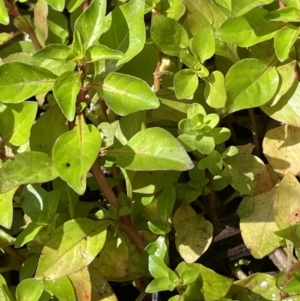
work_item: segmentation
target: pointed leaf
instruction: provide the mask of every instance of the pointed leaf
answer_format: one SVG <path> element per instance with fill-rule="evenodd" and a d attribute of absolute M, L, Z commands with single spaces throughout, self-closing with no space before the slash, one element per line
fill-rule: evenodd
<path fill-rule="evenodd" d="M 75 117 L 76 105 L 77 96 L 81 88 L 81 72 L 68 71 L 60 75 L 56 80 L 54 84 L 53 91 L 54 96 L 63 113 L 69 121 L 73 121 L 74 117 Z"/>
<path fill-rule="evenodd" d="M 0 66 L 0 88 L 1 92 L 0 97 L 0 102 L 7 103 L 18 103 L 23 101 L 35 95 L 44 93 L 51 89 L 53 85 L 56 78 L 56 75 L 44 68 L 17 62 L 12 62 Z"/>
<path fill-rule="evenodd" d="M 159 107 L 159 102 L 156 96 L 150 88 L 147 83 L 142 80 L 138 78 L 123 74 L 111 72 L 105 79 L 101 88 L 101 91 L 98 90 L 99 94 L 105 99 L 106 103 L 113 111 L 119 115 L 124 116 L 138 111 L 154 109 Z"/>
<path fill-rule="evenodd" d="M 13 199 L 15 192 L 17 188 L 15 188 L 13 189 L 8 191 L 4 193 L 0 193 L 0 225 L 8 229 L 11 229 L 13 218 Z"/>
<path fill-rule="evenodd" d="M 77 19 L 74 25 L 74 29 L 73 48 L 75 53 L 81 54 L 81 50 L 84 53 L 90 46 L 95 44 L 95 43 L 100 37 L 104 30 L 104 19 L 106 11 L 106 0 L 94 0 L 89 6 Z"/>
<path fill-rule="evenodd" d="M 193 166 L 193 162 L 192 162 L 182 146 L 172 135 L 162 128 L 150 128 L 139 132 L 130 139 L 127 145 L 121 148 L 107 151 L 107 155 L 115 157 L 117 159 L 117 163 L 123 168 L 131 170 L 177 170 L 179 171 L 191 169 Z"/>
<path fill-rule="evenodd" d="M 26 152 L 15 155 L 12 159 L 7 160 L 0 169 L 0 193 L 3 193 L 23 184 L 36 183 L 41 183 L 51 181 L 57 177 L 57 173 L 54 168 L 52 160 L 47 154 L 39 152 Z"/>
<path fill-rule="evenodd" d="M 59 176 L 64 180 L 79 194 L 84 194 L 86 187 L 86 175 L 94 162 L 99 152 L 101 144 L 100 134 L 96 128 L 92 125 L 86 125 L 82 119 L 82 116 L 78 116 L 78 123 L 72 130 L 61 135 L 57 140 L 53 147 L 52 155 L 54 164 L 55 167 Z M 71 157 L 69 152 L 73 152 Z"/>
<path fill-rule="evenodd" d="M 72 50 L 69 46 L 62 44 L 51 44 L 53 45 L 49 45 L 37 52 L 32 55 L 31 59 L 36 60 L 47 59 L 51 59 L 59 61 L 64 61 L 72 59 L 75 56 Z"/>
<path fill-rule="evenodd" d="M 27 102 L 16 104 L 8 104 L 6 110 L 2 113 L 0 113 L 0 119 L 1 133 L 5 144 L 9 142 L 13 145 L 18 146 L 23 144 L 28 141 L 30 134 L 31 125 L 32 126 L 36 116 L 37 110 L 37 102 Z"/>
<path fill-rule="evenodd" d="M 300 29 L 299 28 L 294 26 L 288 25 L 280 30 L 276 35 L 274 39 L 274 45 L 277 57 L 282 62 L 286 60 L 292 47 L 297 39 L 300 33 Z M 300 15 L 300 10 L 299 13 Z"/>
<path fill-rule="evenodd" d="M 224 108 L 226 100 L 226 92 L 224 79 L 224 75 L 219 71 L 215 71 L 210 74 L 210 76 L 205 78 L 206 85 L 204 93 L 204 95 L 206 99 L 207 104 L 213 108 L 220 109 L 220 108 Z"/>
<path fill-rule="evenodd" d="M 114 9 L 110 14 L 106 16 L 106 22 L 109 28 L 101 37 L 100 42 L 104 45 L 108 47 L 119 51 L 125 54 L 123 58 L 117 62 L 117 67 L 129 61 L 143 49 L 145 42 L 146 37 L 145 32 L 144 14 L 144 10 L 145 2 L 138 0 L 131 0 L 131 1 Z"/>
<path fill-rule="evenodd" d="M 266 15 L 266 19 L 274 21 L 282 21 L 286 23 L 293 22 L 299 22 L 300 20 L 300 10 L 294 7 L 290 7 L 286 6 L 270 12 Z"/>
<path fill-rule="evenodd" d="M 104 45 L 93 45 L 89 47 L 86 52 L 86 58 L 87 62 L 91 62 L 100 60 L 105 59 L 105 60 L 109 59 L 114 60 L 119 60 L 123 58 L 125 54 L 117 50 L 112 49 Z"/>
<path fill-rule="evenodd" d="M 225 84 L 227 92 L 227 97 L 226 106 L 228 113 L 231 113 L 240 110 L 259 106 L 268 102 L 273 96 L 277 90 L 279 83 L 279 76 L 275 67 L 262 60 L 248 58 L 240 61 L 231 67 L 225 77 Z M 247 73 L 247 77 L 243 76 Z M 264 88 L 268 85 L 268 89 Z"/>
<path fill-rule="evenodd" d="M 0 23 L 6 25 L 10 24 L 9 23 L 9 17 L 8 12 L 5 5 L 3 0 L 0 0 Z"/>
<path fill-rule="evenodd" d="M 54 280 L 74 273 L 89 265 L 103 247 L 106 237 L 106 229 L 111 222 L 109 221 L 95 221 L 85 218 L 79 218 L 68 221 L 54 231 L 44 247 L 41 255 L 36 273 L 36 277 L 45 280 Z"/>

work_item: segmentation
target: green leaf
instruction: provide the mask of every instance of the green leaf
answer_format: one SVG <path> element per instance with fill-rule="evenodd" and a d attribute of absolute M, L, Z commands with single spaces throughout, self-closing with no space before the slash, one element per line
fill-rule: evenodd
<path fill-rule="evenodd" d="M 173 185 L 172 185 L 162 191 L 159 196 L 157 202 L 157 211 L 160 218 L 166 222 L 167 222 L 171 215 L 176 198 L 176 193 L 174 188 Z"/>
<path fill-rule="evenodd" d="M 300 10 L 294 7 L 288 7 L 288 6 L 269 12 L 265 17 L 266 19 L 274 21 L 282 21 L 286 23 L 293 22 L 300 22 Z"/>
<path fill-rule="evenodd" d="M 5 5 L 3 0 L 0 0 L 0 23 L 6 25 L 10 24 L 9 23 L 9 17 L 8 12 Z"/>
<path fill-rule="evenodd" d="M 145 291 L 148 294 L 166 290 L 173 291 L 175 287 L 175 286 L 170 280 L 168 276 L 164 277 L 157 278 L 151 281 L 148 285 Z"/>
<path fill-rule="evenodd" d="M 11 245 L 15 243 L 15 238 L 10 235 L 6 232 L 4 230 L 0 229 L 0 248 L 3 248 L 7 246 Z"/>
<path fill-rule="evenodd" d="M 53 45 L 49 45 L 37 52 L 32 55 L 31 59 L 35 60 L 50 59 L 51 59 L 59 61 L 66 61 L 74 58 L 75 56 L 72 50 L 69 46 L 61 44 L 51 44 Z"/>
<path fill-rule="evenodd" d="M 160 219 L 153 219 L 155 220 L 148 221 L 147 224 L 150 231 L 155 234 L 160 235 L 165 235 L 171 231 L 170 224 L 167 222 Z"/>
<path fill-rule="evenodd" d="M 49 7 L 48 10 L 48 16 L 47 20 L 48 24 L 48 38 L 47 43 L 59 44 L 61 43 L 62 44 L 66 43 L 68 38 L 69 38 L 69 22 L 67 18 L 64 14 L 63 12 L 59 12 Z M 65 1 L 63 0 L 53 0 L 56 1 Z"/>
<path fill-rule="evenodd" d="M 43 290 L 43 284 L 41 280 L 36 279 L 32 278 L 33 279 L 25 279 L 21 282 L 19 284 L 16 289 L 16 295 L 17 301 L 38 301 L 42 294 Z"/>
<path fill-rule="evenodd" d="M 94 162 L 99 152 L 101 144 L 100 134 L 96 128 L 92 125 L 86 125 L 82 119 L 82 116 L 78 116 L 78 121 L 76 126 L 72 130 L 61 135 L 54 144 L 52 154 L 53 162 L 59 176 L 64 180 L 79 194 L 84 194 L 86 187 L 86 175 Z M 72 156 L 70 156 L 70 151 L 72 152 Z"/>
<path fill-rule="evenodd" d="M 174 86 L 176 97 L 179 99 L 186 99 L 192 97 L 198 86 L 199 81 L 196 73 L 189 69 L 183 69 L 176 73 L 174 77 Z"/>
<path fill-rule="evenodd" d="M 73 121 L 75 116 L 77 96 L 81 88 L 81 72 L 68 71 L 59 76 L 56 80 L 54 84 L 53 91 L 54 96 L 63 113 L 69 121 Z"/>
<path fill-rule="evenodd" d="M 209 131 L 209 133 L 213 138 L 216 145 L 220 144 L 226 141 L 230 138 L 231 134 L 231 132 L 228 128 L 222 127 L 216 127 Z"/>
<path fill-rule="evenodd" d="M 74 273 L 89 265 L 101 250 L 104 245 L 106 237 L 106 229 L 111 222 L 109 221 L 95 221 L 85 218 L 79 218 L 77 219 L 69 220 L 54 231 L 43 248 L 36 273 L 37 278 L 45 280 L 54 280 Z"/>
<path fill-rule="evenodd" d="M 288 57 L 289 53 L 291 49 L 298 37 L 300 32 L 300 28 L 290 25 L 288 25 L 280 30 L 276 35 L 274 39 L 274 45 L 277 57 L 281 62 L 285 61 Z"/>
<path fill-rule="evenodd" d="M 212 175 L 220 175 L 223 167 L 223 163 L 222 158 L 219 152 L 215 150 L 214 150 L 206 157 L 206 161 L 207 167 Z"/>
<path fill-rule="evenodd" d="M 8 229 L 11 229 L 13 218 L 13 198 L 17 188 L 12 189 L 4 193 L 0 193 L 0 225 Z"/>
<path fill-rule="evenodd" d="M 111 72 L 105 79 L 103 83 L 100 92 L 98 88 L 98 92 L 104 99 L 109 108 L 119 115 L 124 116 L 138 111 L 154 109 L 159 107 L 159 102 L 155 94 L 150 88 L 147 83 L 142 80 L 138 78 L 123 74 Z"/>
<path fill-rule="evenodd" d="M 174 221 L 174 226 L 176 230 L 176 236 L 175 241 L 177 249 L 184 261 L 191 263 L 195 261 L 207 250 L 211 243 L 213 238 L 213 228 L 212 224 L 208 221 L 201 215 L 194 215 L 180 221 Z M 197 233 L 197 235 L 194 234 Z"/>
<path fill-rule="evenodd" d="M 71 281 L 66 277 L 63 277 L 58 279 L 44 282 L 44 290 L 54 295 L 58 300 L 71 301 L 75 300 L 77 299 L 75 293 L 74 288 Z"/>
<path fill-rule="evenodd" d="M 202 154 L 207 154 L 211 153 L 214 149 L 215 146 L 214 139 L 213 137 L 207 134 L 208 135 L 200 135 L 202 134 L 195 136 L 195 145 L 198 151 Z"/>
<path fill-rule="evenodd" d="M 259 106 L 268 102 L 276 92 L 279 84 L 279 76 L 275 67 L 262 60 L 246 58 L 233 65 L 229 70 L 225 78 L 225 84 L 227 92 L 226 108 L 228 113 L 231 113 L 240 110 Z M 268 85 L 268 89 L 264 88 Z"/>
<path fill-rule="evenodd" d="M 36 123 L 32 126 L 31 130 L 30 141 L 30 149 L 33 151 L 39 151 L 44 152 L 50 155 L 52 151 L 52 148 L 55 142 L 60 135 L 68 131 L 69 129 L 66 119 L 58 105 L 50 107 L 44 114 L 37 119 Z"/>
<path fill-rule="evenodd" d="M 193 166 L 193 162 L 192 162 L 182 146 L 172 135 L 162 128 L 149 128 L 139 132 L 130 139 L 127 145 L 121 148 L 107 151 L 107 155 L 116 158 L 118 164 L 123 168 L 131 170 L 177 170 L 179 171 L 191 169 Z"/>
<path fill-rule="evenodd" d="M 106 11 L 106 0 L 94 0 L 89 6 L 77 19 L 74 25 L 73 50 L 77 54 L 84 54 L 87 48 L 93 45 L 97 42 L 104 30 L 104 19 Z"/>
<path fill-rule="evenodd" d="M 26 259 L 22 265 L 21 270 L 20 268 L 20 273 L 19 277 L 20 281 L 21 281 L 28 278 L 32 278 L 34 275 L 38 263 L 39 255 L 37 254 L 33 254 L 26 258 Z"/>
<path fill-rule="evenodd" d="M 220 108 L 224 108 L 226 100 L 226 92 L 225 85 L 224 76 L 221 72 L 216 70 L 217 71 L 212 72 L 209 77 L 204 78 L 206 85 L 204 92 L 204 95 L 206 99 L 207 104 L 213 108 L 220 109 Z"/>
<path fill-rule="evenodd" d="M 39 67 L 17 62 L 12 62 L 0 66 L 0 88 L 1 92 L 0 97 L 0 102 L 7 103 L 18 103 L 23 101 L 35 95 L 44 93 L 51 89 L 54 83 L 56 76 L 51 72 L 44 68 Z"/>
<path fill-rule="evenodd" d="M 226 20 L 216 32 L 216 38 L 220 39 L 226 42 L 232 42 L 236 44 L 241 47 L 248 47 L 270 39 L 274 37 L 277 31 L 281 29 L 285 24 L 281 22 L 271 21 L 265 19 L 265 15 L 269 12 L 268 11 L 260 8 L 254 8 L 254 9 L 242 16 L 235 18 L 230 18 Z"/>
<path fill-rule="evenodd" d="M 129 61 L 143 49 L 146 38 L 145 31 L 144 14 L 144 10 L 145 2 L 138 0 L 131 0 L 131 1 L 114 9 L 110 14 L 106 16 L 105 20 L 108 27 L 108 30 L 101 36 L 100 43 L 112 49 L 114 49 L 124 53 L 124 57 L 117 62 L 116 66 L 119 66 Z"/>
<path fill-rule="evenodd" d="M 184 28 L 178 22 L 163 15 L 155 13 L 152 17 L 152 21 L 150 31 L 152 40 L 157 48 L 162 52 L 168 55 L 173 56 L 179 56 L 180 51 L 186 49 L 188 45 L 188 35 Z M 162 27 L 164 29 L 162 32 Z"/>
<path fill-rule="evenodd" d="M 214 33 L 211 27 L 208 27 L 204 28 L 193 37 L 190 42 L 190 47 L 192 51 L 195 56 L 202 64 L 208 59 L 212 57 L 215 51 L 215 40 Z"/>
<path fill-rule="evenodd" d="M 149 258 L 149 270 L 151 274 L 154 278 L 168 277 L 169 275 L 170 270 L 166 264 L 161 258 L 157 257 L 154 255 L 150 255 Z"/>
<path fill-rule="evenodd" d="M 1 132 L 3 139 L 4 144 L 11 143 L 12 145 L 19 146 L 27 142 L 30 136 L 30 129 L 34 122 L 36 116 L 37 110 L 37 102 L 23 102 L 25 103 L 13 104 L 7 104 L 6 110 L 2 113 L 0 113 L 0 120 Z"/>
<path fill-rule="evenodd" d="M 49 5 L 53 7 L 53 9 L 58 10 L 56 11 L 62 12 L 64 8 L 65 4 L 65 0 L 46 0 Z"/>
<path fill-rule="evenodd" d="M 108 59 L 115 60 L 119 60 L 123 58 L 125 54 L 117 50 L 111 49 L 108 47 L 104 45 L 91 45 L 86 51 L 85 57 L 86 57 L 87 62 L 92 62 L 104 59 L 106 60 Z"/>
<path fill-rule="evenodd" d="M 22 247 L 23 246 L 34 239 L 37 234 L 44 228 L 44 226 L 38 225 L 32 222 L 27 225 L 27 226 L 17 237 L 16 241 L 15 242 L 15 247 L 18 248 Z"/>
<path fill-rule="evenodd" d="M 0 169 L 0 193 L 3 193 L 23 184 L 30 183 L 39 183 L 48 182 L 56 178 L 57 176 L 52 160 L 47 154 L 39 152 L 26 152 L 15 155 L 12 159 L 7 160 Z"/>

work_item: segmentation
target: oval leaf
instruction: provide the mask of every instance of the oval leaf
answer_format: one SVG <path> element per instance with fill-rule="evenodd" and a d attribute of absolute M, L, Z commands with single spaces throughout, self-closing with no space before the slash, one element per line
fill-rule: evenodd
<path fill-rule="evenodd" d="M 0 193 L 6 192 L 20 185 L 24 184 L 37 183 L 41 183 L 51 181 L 57 177 L 57 173 L 54 168 L 52 160 L 47 154 L 39 152 L 26 152 L 15 155 L 12 159 L 7 160 L 0 169 Z"/>
<path fill-rule="evenodd" d="M 193 167 L 193 163 L 181 144 L 169 133 L 165 130 L 161 128 L 150 128 L 143 131 L 139 132 L 130 139 L 127 145 L 121 148 L 107 151 L 107 155 L 117 158 L 117 163 L 123 168 L 131 170 L 176 170 L 181 171 L 190 169 Z"/>
<path fill-rule="evenodd" d="M 69 71 L 64 73 L 58 77 L 54 84 L 53 91 L 54 96 L 58 103 L 62 111 L 68 120 L 71 121 L 73 120 L 75 116 L 77 96 L 81 88 L 81 81 L 80 72 Z"/>
<path fill-rule="evenodd" d="M 42 294 L 43 290 L 43 284 L 41 280 L 30 278 L 32 279 L 25 279 L 21 282 L 19 284 L 16 289 L 16 295 L 17 301 L 38 301 L 40 298 Z"/>
<path fill-rule="evenodd" d="M 53 86 L 56 75 L 44 68 L 17 62 L 12 62 L 0 66 L 0 102 L 7 103 L 18 103 L 23 101 L 33 96 L 44 93 L 51 89 Z"/>
<path fill-rule="evenodd" d="M 82 116 L 78 116 L 79 123 L 70 131 L 63 134 L 59 137 L 53 147 L 52 154 L 54 164 L 58 174 L 65 181 L 79 194 L 84 194 L 86 187 L 86 175 L 89 170 L 96 159 L 101 145 L 100 135 L 97 129 L 92 125 L 86 125 L 82 119 Z"/>
<path fill-rule="evenodd" d="M 105 100 L 109 108 L 119 115 L 124 116 L 138 111 L 154 109 L 159 107 L 159 102 L 156 96 L 145 81 L 135 77 L 123 74 L 111 72 L 105 79 L 102 86 L 100 93 Z"/>
<path fill-rule="evenodd" d="M 111 222 L 105 221 L 94 221 L 90 219 L 83 218 L 79 218 L 68 221 L 55 230 L 43 248 L 37 268 L 36 277 L 46 280 L 54 280 L 74 273 L 88 266 L 91 262 L 102 249 L 106 238 L 106 229 Z"/>
<path fill-rule="evenodd" d="M 268 102 L 276 92 L 279 84 L 279 76 L 276 70 L 275 66 L 271 66 L 263 60 L 247 58 L 249 59 L 244 59 L 233 65 L 229 70 L 225 78 L 225 83 L 227 94 L 226 108 L 229 113 L 244 109 L 260 106 Z M 264 88 L 268 86 L 268 89 Z"/>

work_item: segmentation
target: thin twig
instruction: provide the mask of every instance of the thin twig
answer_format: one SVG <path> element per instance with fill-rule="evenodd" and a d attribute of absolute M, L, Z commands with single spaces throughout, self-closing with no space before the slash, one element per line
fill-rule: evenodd
<path fill-rule="evenodd" d="M 280 248 L 276 248 L 270 255 L 269 253 L 269 257 L 270 259 L 279 270 L 282 271 L 287 269 L 287 256 L 284 251 Z"/>
<path fill-rule="evenodd" d="M 7 246 L 2 248 L 6 254 L 10 256 L 15 259 L 22 264 L 24 263 L 25 259 L 22 255 L 21 255 L 15 250 L 11 247 L 9 246 Z"/>
<path fill-rule="evenodd" d="M 259 158 L 261 155 L 261 148 L 258 133 L 258 129 L 255 114 L 254 109 L 249 109 L 248 111 L 250 119 L 252 132 L 253 139 L 253 143 L 256 147 L 256 149 L 254 151 Z"/>
<path fill-rule="evenodd" d="M 154 91 L 155 93 L 160 90 L 161 72 L 162 59 L 162 55 L 160 51 L 158 51 L 158 59 L 157 63 L 156 68 L 153 74 L 154 76 Z"/>
<path fill-rule="evenodd" d="M 110 204 L 110 205 L 114 206 L 118 211 L 121 207 L 114 192 L 112 190 L 108 183 L 108 182 L 101 169 L 96 159 L 92 167 L 92 171 L 97 181 L 105 195 L 106 198 Z M 124 229 L 127 233 L 128 235 L 136 246 L 141 252 L 144 250 L 145 246 L 143 239 L 135 228 L 132 222 L 128 216 L 121 216 L 120 220 Z"/>

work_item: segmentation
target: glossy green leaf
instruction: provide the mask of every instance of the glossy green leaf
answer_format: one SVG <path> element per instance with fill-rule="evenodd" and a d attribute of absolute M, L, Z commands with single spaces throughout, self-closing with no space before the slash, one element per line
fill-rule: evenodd
<path fill-rule="evenodd" d="M 202 134 L 195 136 L 195 145 L 198 151 L 202 154 L 208 154 L 212 152 L 213 151 L 215 146 L 214 139 L 212 136 L 208 135 L 200 135 Z"/>
<path fill-rule="evenodd" d="M 154 293 L 167 290 L 172 291 L 174 290 L 175 286 L 170 280 L 168 276 L 163 277 L 157 278 L 156 278 L 149 283 L 145 291 L 147 293 Z"/>
<path fill-rule="evenodd" d="M 0 3 L 0 23 L 6 25 L 10 24 L 9 23 L 9 17 L 8 12 L 6 8 L 5 4 L 3 0 L 1 0 Z"/>
<path fill-rule="evenodd" d="M 167 222 L 171 215 L 176 198 L 176 194 L 175 190 L 173 186 L 169 186 L 169 187 L 163 190 L 159 196 L 157 202 L 157 211 L 161 219 Z"/>
<path fill-rule="evenodd" d="M 281 62 L 285 61 L 288 57 L 289 53 L 291 49 L 298 37 L 300 32 L 300 29 L 294 26 L 290 25 L 288 25 L 280 30 L 276 35 L 274 39 L 274 45 L 277 57 Z M 300 10 L 299 13 L 300 15 Z"/>
<path fill-rule="evenodd" d="M 214 33 L 212 29 L 213 28 L 207 27 L 205 28 L 204 28 L 193 37 L 190 42 L 190 47 L 192 51 L 195 56 L 202 64 L 208 59 L 212 57 L 215 51 L 215 42 Z"/>
<path fill-rule="evenodd" d="M 174 77 L 174 85 L 176 97 L 179 99 L 186 99 L 192 97 L 198 86 L 199 81 L 196 73 L 189 69 L 183 69 L 176 73 Z"/>
<path fill-rule="evenodd" d="M 16 295 L 17 301 L 38 301 L 42 294 L 43 290 L 43 284 L 41 280 L 36 279 L 32 278 L 33 279 L 25 279 L 21 282 L 19 284 L 16 289 Z"/>
<path fill-rule="evenodd" d="M 160 258 L 153 255 L 150 255 L 149 258 L 149 270 L 151 274 L 154 278 L 167 277 L 168 277 L 170 270 L 164 261 Z"/>
<path fill-rule="evenodd" d="M 205 301 L 224 300 L 220 299 L 226 295 L 233 282 L 232 278 L 228 278 L 218 274 L 212 270 L 200 264 L 194 263 L 183 263 L 183 262 L 179 264 L 182 265 L 187 269 L 191 269 L 197 272 L 201 276 L 202 280 L 202 286 L 201 290 L 204 295 Z"/>
<path fill-rule="evenodd" d="M 173 56 L 179 56 L 179 52 L 187 48 L 188 44 L 188 35 L 184 28 L 178 22 L 163 15 L 155 13 L 152 17 L 151 30 L 150 28 L 151 37 L 156 47 L 162 52 L 168 55 Z M 160 30 L 164 27 L 164 31 Z"/>
<path fill-rule="evenodd" d="M 193 162 L 192 162 L 182 146 L 172 135 L 162 128 L 149 128 L 139 132 L 130 139 L 127 145 L 121 148 L 107 151 L 107 155 L 115 157 L 119 165 L 123 168 L 131 170 L 177 170 L 179 171 L 191 169 L 193 166 Z"/>
<path fill-rule="evenodd" d="M 64 8 L 65 4 L 65 0 L 46 0 L 49 5 L 53 7 L 53 9 L 58 10 L 56 11 L 62 12 Z"/>
<path fill-rule="evenodd" d="M 86 51 L 85 57 L 88 62 L 91 62 L 103 59 L 119 60 L 123 58 L 125 54 L 120 51 L 112 49 L 104 45 L 91 45 Z"/>
<path fill-rule="evenodd" d="M 63 277 L 55 280 L 45 281 L 44 282 L 44 290 L 47 291 L 55 296 L 58 300 L 71 301 L 78 299 L 76 297 L 74 288 L 71 281 L 67 277 Z"/>
<path fill-rule="evenodd" d="M 32 151 L 39 151 L 44 152 L 50 155 L 52 151 L 52 148 L 55 142 L 60 135 L 70 130 L 69 129 L 66 119 L 58 105 L 50 107 L 43 115 L 39 117 L 31 129 L 30 141 L 30 147 Z"/>
<path fill-rule="evenodd" d="M 161 219 L 156 219 L 148 221 L 147 225 L 150 231 L 155 234 L 160 235 L 165 235 L 171 231 L 171 228 L 169 223 L 168 222 Z"/>
<path fill-rule="evenodd" d="M 240 110 L 259 106 L 265 104 L 273 97 L 277 90 L 279 83 L 279 76 L 275 67 L 261 60 L 248 58 L 240 61 L 231 67 L 225 77 L 225 83 L 227 94 L 226 108 L 229 114 L 230 113 Z M 243 76 L 247 73 L 247 77 Z M 264 88 L 268 85 L 268 89 Z"/>
<path fill-rule="evenodd" d="M 209 133 L 213 138 L 216 145 L 220 144 L 226 141 L 230 138 L 231 134 L 231 132 L 228 128 L 222 127 L 216 127 L 209 131 Z"/>
<path fill-rule="evenodd" d="M 104 30 L 104 19 L 106 11 L 106 0 L 94 0 L 89 6 L 77 19 L 74 25 L 73 50 L 77 54 L 83 54 L 86 50 L 88 48 L 96 43 L 100 37 Z"/>
<path fill-rule="evenodd" d="M 59 61 L 64 61 L 72 59 L 75 56 L 72 50 L 69 46 L 61 44 L 53 44 L 47 46 L 39 51 L 33 54 L 31 58 L 34 60 L 51 59 Z"/>
<path fill-rule="evenodd" d="M 97 129 L 92 125 L 86 125 L 82 119 L 79 115 L 77 125 L 72 130 L 61 135 L 56 141 L 53 147 L 52 158 L 53 156 L 53 162 L 59 176 L 64 180 L 79 194 L 84 194 L 86 187 L 86 175 L 94 162 L 95 161 L 100 149 L 101 143 L 100 135 Z M 72 151 L 72 156 L 68 153 Z"/>
<path fill-rule="evenodd" d="M 74 273 L 89 265 L 101 250 L 105 242 L 106 236 L 106 229 L 111 222 L 107 221 L 94 221 L 90 219 L 82 218 L 69 220 L 54 231 L 44 247 L 41 255 L 36 273 L 36 277 L 45 280 L 54 280 Z"/>
<path fill-rule="evenodd" d="M 281 29 L 284 25 L 284 23 L 274 21 L 270 21 L 264 18 L 268 12 L 268 11 L 261 8 L 255 8 L 242 16 L 234 18 L 230 18 L 226 20 L 216 32 L 216 37 L 221 40 L 227 42 L 232 42 L 236 44 L 241 47 L 248 47 L 264 41 L 266 41 L 274 37 L 277 31 Z"/>
<path fill-rule="evenodd" d="M 10 229 L 12 225 L 13 217 L 13 198 L 17 188 L 15 188 L 13 189 L 8 191 L 4 193 L 0 193 L 0 225 L 5 228 Z"/>
<path fill-rule="evenodd" d="M 268 19 L 274 21 L 282 21 L 287 23 L 290 22 L 300 22 L 300 10 L 294 7 L 288 7 L 288 6 L 270 12 L 265 16 L 267 20 Z"/>
<path fill-rule="evenodd" d="M 39 152 L 26 152 L 15 155 L 12 159 L 7 160 L 0 169 L 0 193 L 6 192 L 20 185 L 30 183 L 38 183 L 49 182 L 57 177 L 57 173 L 54 168 L 52 160 L 47 154 Z"/>
<path fill-rule="evenodd" d="M 12 62 L 0 66 L 0 88 L 1 92 L 0 97 L 0 102 L 7 103 L 18 103 L 38 94 L 45 93 L 53 87 L 54 81 L 56 77 L 53 73 L 44 68 L 17 62 Z M 6 81 L 9 77 L 9 83 Z"/>
<path fill-rule="evenodd" d="M 159 107 L 159 102 L 156 96 L 152 91 L 146 82 L 138 78 L 123 74 L 111 72 L 105 79 L 103 83 L 100 92 L 98 89 L 99 94 L 105 99 L 105 101 L 109 108 L 119 115 L 124 116 L 138 111 L 154 109 Z"/>
<path fill-rule="evenodd" d="M 109 29 L 101 36 L 100 43 L 112 49 L 114 49 L 124 53 L 124 57 L 117 62 L 116 66 L 119 66 L 129 61 L 143 49 L 146 37 L 145 33 L 144 12 L 144 8 L 145 4 L 144 1 L 136 0 L 132 0 L 123 5 L 116 7 L 111 13 L 106 16 L 106 23 Z"/>
<path fill-rule="evenodd" d="M 163 11 L 166 16 L 172 19 L 178 20 L 185 12 L 185 8 L 184 3 L 180 0 L 178 0 L 170 2 L 170 0 L 163 0 L 159 2 L 160 10 Z"/>
<path fill-rule="evenodd" d="M 77 96 L 81 88 L 81 73 L 79 72 L 70 71 L 64 73 L 57 78 L 54 84 L 53 91 L 54 96 L 63 113 L 69 121 L 73 121 L 75 116 Z"/>
<path fill-rule="evenodd" d="M 27 225 L 27 226 L 17 237 L 15 244 L 15 248 L 19 248 L 23 246 L 34 239 L 37 234 L 44 228 L 44 226 L 38 225 L 32 222 Z"/>
<path fill-rule="evenodd" d="M 206 85 L 204 93 L 204 95 L 206 99 L 207 104 L 213 108 L 219 109 L 224 107 L 225 106 L 226 98 L 226 91 L 225 87 L 224 76 L 221 72 L 216 70 L 210 74 L 210 76 L 205 78 Z"/>
<path fill-rule="evenodd" d="M 23 102 L 25 103 L 13 104 L 7 104 L 6 110 L 2 113 L 0 113 L 0 119 L 1 133 L 5 144 L 10 143 L 15 146 L 19 146 L 23 144 L 28 141 L 30 134 L 30 129 L 34 122 L 36 116 L 37 110 L 37 102 Z"/>

